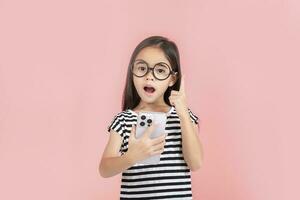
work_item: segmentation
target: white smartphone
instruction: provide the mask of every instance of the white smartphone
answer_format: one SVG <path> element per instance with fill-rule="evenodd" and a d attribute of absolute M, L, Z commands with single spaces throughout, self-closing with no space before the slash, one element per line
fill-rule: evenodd
<path fill-rule="evenodd" d="M 160 112 L 159 112 L 142 111 L 138 113 L 137 125 L 136 130 L 136 138 L 140 138 L 144 133 L 145 131 L 152 123 L 157 124 L 155 128 L 152 133 L 151 132 L 149 137 L 152 138 L 150 139 L 156 138 L 167 133 L 165 133 L 166 122 L 167 118 L 166 113 Z M 149 157 L 143 160 L 138 161 L 137 163 L 144 164 L 155 164 L 159 163 L 161 154 L 157 154 Z"/>

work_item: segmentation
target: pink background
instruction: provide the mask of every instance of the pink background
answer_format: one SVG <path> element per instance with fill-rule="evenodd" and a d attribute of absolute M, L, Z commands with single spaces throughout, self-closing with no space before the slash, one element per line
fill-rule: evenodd
<path fill-rule="evenodd" d="M 56 0 L 42 1 L 0 0 L 0 199 L 7 200 L 27 199 L 34 200 L 84 200 L 119 199 L 120 175 L 107 179 L 99 176 L 98 165 L 108 137 L 106 129 L 115 114 L 121 111 L 121 99 L 129 58 L 135 46 L 143 39 L 151 35 L 163 35 L 175 41 L 180 49 L 182 69 L 186 77 L 186 84 L 189 106 L 201 120 L 200 137 L 204 147 L 204 166 L 192 174 L 194 200 L 270 200 L 299 199 L 299 112 L 299 99 L 300 2 L 295 0 L 224 0 L 196 1 L 155 0 L 149 1 L 134 0 L 128 1 L 78 1 Z"/>

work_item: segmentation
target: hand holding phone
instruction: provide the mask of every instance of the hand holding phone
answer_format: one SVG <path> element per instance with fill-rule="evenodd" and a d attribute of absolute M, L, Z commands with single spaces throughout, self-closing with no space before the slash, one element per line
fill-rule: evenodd
<path fill-rule="evenodd" d="M 166 133 L 165 135 L 166 117 L 166 113 L 156 112 L 140 112 L 138 116 L 136 129 L 134 127 L 130 135 L 128 147 L 128 151 L 130 151 L 137 163 L 146 164 L 155 164 L 159 163 L 160 159 L 160 155 L 164 149 L 165 141 Z"/>

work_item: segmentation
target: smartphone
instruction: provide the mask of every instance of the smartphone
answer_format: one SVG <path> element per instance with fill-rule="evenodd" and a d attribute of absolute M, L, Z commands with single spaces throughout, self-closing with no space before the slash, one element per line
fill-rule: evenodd
<path fill-rule="evenodd" d="M 136 138 L 141 138 L 147 128 L 152 124 L 156 124 L 156 126 L 152 132 L 149 137 L 152 139 L 160 136 L 166 134 L 165 132 L 166 122 L 167 118 L 166 113 L 160 112 L 141 111 L 138 115 L 136 130 Z M 138 161 L 137 163 L 144 164 L 155 164 L 159 163 L 161 154 L 157 154 L 149 157 L 143 160 Z"/>

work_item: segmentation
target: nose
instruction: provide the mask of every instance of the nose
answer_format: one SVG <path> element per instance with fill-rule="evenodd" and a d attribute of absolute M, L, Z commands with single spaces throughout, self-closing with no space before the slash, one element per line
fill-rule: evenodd
<path fill-rule="evenodd" d="M 153 68 L 149 68 L 149 70 L 147 74 L 146 75 L 146 80 L 152 79 L 153 81 L 154 79 L 153 72 Z"/>

